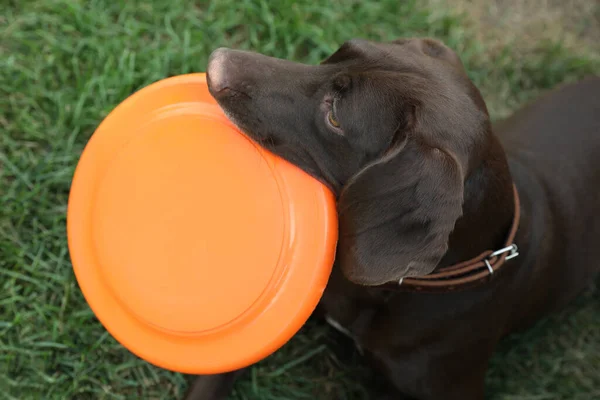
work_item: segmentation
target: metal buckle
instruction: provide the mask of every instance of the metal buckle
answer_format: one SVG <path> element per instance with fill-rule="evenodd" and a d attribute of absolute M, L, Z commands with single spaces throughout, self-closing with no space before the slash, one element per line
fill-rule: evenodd
<path fill-rule="evenodd" d="M 518 256 L 518 248 L 516 244 L 512 244 L 504 248 L 498 250 L 492 253 L 484 259 L 485 264 L 491 276 L 494 272 L 494 271 L 489 261 L 490 259 L 501 255 L 508 252 L 509 254 L 505 258 L 505 260 L 509 260 Z"/>

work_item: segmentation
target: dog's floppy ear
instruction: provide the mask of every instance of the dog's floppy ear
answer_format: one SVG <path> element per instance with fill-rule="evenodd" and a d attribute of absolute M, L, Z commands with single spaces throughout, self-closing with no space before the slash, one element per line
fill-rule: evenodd
<path fill-rule="evenodd" d="M 389 281 L 397 281 L 404 277 L 425 275 L 433 271 L 447 250 L 449 237 L 457 220 L 462 214 L 463 192 L 463 181 L 461 167 L 453 156 L 439 149 L 426 146 L 408 139 L 403 145 L 362 170 L 347 183 L 340 195 L 338 202 L 340 233 L 337 255 L 340 266 L 346 278 L 355 283 L 365 285 L 379 285 Z"/>

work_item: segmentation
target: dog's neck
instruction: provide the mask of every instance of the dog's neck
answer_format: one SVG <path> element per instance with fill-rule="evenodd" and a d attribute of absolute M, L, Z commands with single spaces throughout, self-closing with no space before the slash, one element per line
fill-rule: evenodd
<path fill-rule="evenodd" d="M 477 167 L 470 173 L 465 182 L 464 193 L 463 214 L 456 223 L 455 228 L 449 239 L 449 248 L 437 268 L 441 268 L 470 259 L 488 250 L 497 250 L 501 248 L 512 225 L 515 208 L 513 189 L 513 184 L 505 152 L 495 135 L 490 135 L 487 145 L 482 153 L 481 161 Z"/>

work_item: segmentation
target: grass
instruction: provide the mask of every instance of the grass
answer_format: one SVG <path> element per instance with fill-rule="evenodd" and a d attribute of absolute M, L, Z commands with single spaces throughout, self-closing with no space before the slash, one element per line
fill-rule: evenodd
<path fill-rule="evenodd" d="M 558 36 L 524 43 L 488 41 L 493 39 L 480 35 L 481 25 L 451 1 L 433 6 L 431 2 L 383 0 L 377 2 L 342 0 L 328 2 L 283 0 L 276 8 L 266 1 L 234 0 L 209 1 L 3 0 L 0 32 L 0 399 L 175 399 L 185 388 L 185 377 L 153 367 L 128 353 L 105 332 L 85 303 L 73 277 L 65 237 L 65 214 L 70 180 L 79 155 L 96 126 L 111 109 L 138 88 L 165 77 L 204 69 L 210 51 L 222 44 L 315 64 L 351 36 L 385 40 L 399 36 L 424 35 L 439 37 L 460 53 L 473 79 L 482 89 L 495 119 L 504 116 L 545 89 L 600 70 L 599 55 L 592 50 L 576 50 Z M 489 400 L 600 399 L 600 291 L 592 288 L 567 310 L 539 323 L 534 329 L 506 340 L 493 360 L 488 377 Z M 236 384 L 233 399 L 368 399 L 366 388 L 376 379 L 342 337 L 312 320 L 287 346 L 253 368 L 250 375 Z"/>

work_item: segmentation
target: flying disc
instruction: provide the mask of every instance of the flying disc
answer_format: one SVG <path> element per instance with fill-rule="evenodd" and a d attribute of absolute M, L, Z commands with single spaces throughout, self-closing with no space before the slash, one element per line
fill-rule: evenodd
<path fill-rule="evenodd" d="M 334 196 L 324 185 L 298 168 L 256 144 L 234 126 L 209 94 L 204 74 L 188 74 L 159 81 L 135 93 L 114 109 L 99 126 L 84 149 L 75 171 L 69 199 L 67 222 L 69 249 L 77 281 L 87 302 L 103 326 L 125 347 L 148 362 L 170 370 L 193 374 L 211 374 L 232 371 L 260 361 L 285 344 L 304 324 L 318 303 L 326 286 L 333 262 L 337 237 L 337 225 Z"/>

